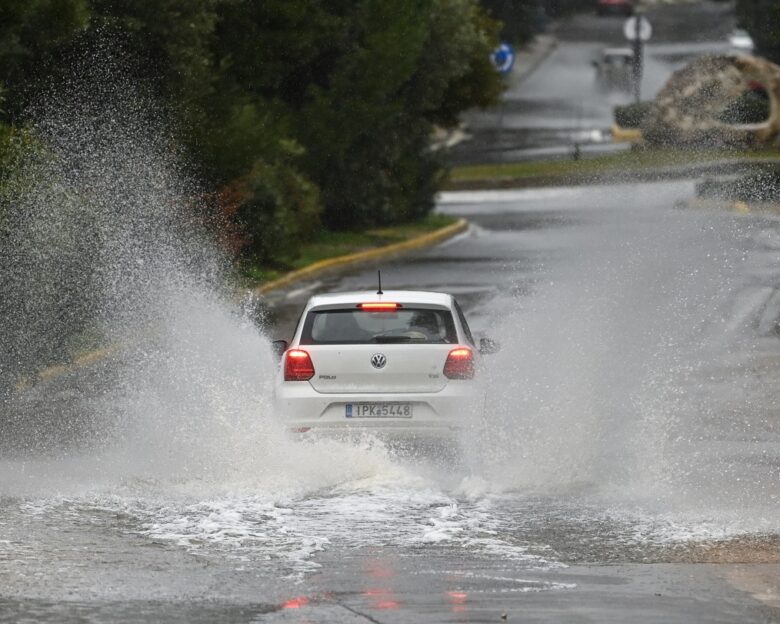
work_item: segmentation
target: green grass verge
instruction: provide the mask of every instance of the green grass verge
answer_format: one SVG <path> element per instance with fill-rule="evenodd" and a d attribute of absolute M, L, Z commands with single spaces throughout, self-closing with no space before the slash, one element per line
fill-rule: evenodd
<path fill-rule="evenodd" d="M 361 232 L 345 232 L 321 231 L 314 240 L 303 244 L 298 248 L 296 256 L 280 256 L 270 265 L 244 263 L 240 268 L 240 280 L 245 286 L 253 285 L 277 279 L 288 272 L 302 268 L 318 261 L 405 241 L 422 234 L 428 233 L 455 223 L 458 219 L 446 215 L 430 214 L 422 219 L 404 224 L 374 229 Z"/>
<path fill-rule="evenodd" d="M 729 150 L 670 150 L 638 149 L 625 152 L 583 158 L 579 160 L 550 160 L 463 166 L 452 169 L 444 188 L 456 188 L 469 184 L 484 182 L 531 179 L 560 178 L 617 173 L 639 172 L 650 169 L 710 162 L 727 159 L 755 159 L 780 158 L 780 149 L 770 149 L 743 151 Z"/>

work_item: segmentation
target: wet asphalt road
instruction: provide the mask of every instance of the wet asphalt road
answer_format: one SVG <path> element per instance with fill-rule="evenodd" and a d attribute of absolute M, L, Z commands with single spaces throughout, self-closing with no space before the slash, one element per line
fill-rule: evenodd
<path fill-rule="evenodd" d="M 777 554 L 780 449 L 780 398 L 776 384 L 780 361 L 776 324 L 780 313 L 777 218 L 679 210 L 673 206 L 693 195 L 693 181 L 670 183 L 452 194 L 442 196 L 441 211 L 471 219 L 472 229 L 458 239 L 416 257 L 382 264 L 385 288 L 425 288 L 456 293 L 478 333 L 491 335 L 518 352 L 507 359 L 524 358 L 522 348 L 533 348 L 537 340 L 505 333 L 539 330 L 542 345 L 565 352 L 541 357 L 535 353 L 521 383 L 562 382 L 560 376 L 584 375 L 596 393 L 612 393 L 620 411 L 620 393 L 636 391 L 634 374 L 658 374 L 635 360 L 661 354 L 658 367 L 675 366 L 697 351 L 682 367 L 688 371 L 685 381 L 652 410 L 680 410 L 675 416 L 621 412 L 621 418 L 645 418 L 663 439 L 661 454 L 642 459 L 624 453 L 630 440 L 591 439 L 604 462 L 598 469 L 575 462 L 579 474 L 548 485 L 565 493 L 534 501 L 512 496 L 499 504 L 513 518 L 504 529 L 538 555 L 546 543 L 558 564 L 527 568 L 497 555 L 486 560 L 446 548 L 419 553 L 380 548 L 354 553 L 325 553 L 322 560 L 328 562 L 312 581 L 325 595 L 354 592 L 356 578 L 363 581 L 362 595 L 353 604 L 381 622 L 432 621 L 496 622 L 502 611 L 523 622 L 750 622 L 775 621 L 779 616 L 750 595 L 776 596 L 780 582 Z M 650 524 L 679 515 L 685 528 L 670 541 L 634 525 L 636 517 L 619 530 L 613 518 L 598 522 L 587 511 L 591 494 L 611 500 L 663 510 Z M 283 336 L 307 296 L 319 291 L 371 288 L 377 266 L 300 286 L 271 298 L 278 315 L 278 336 Z M 558 445 L 558 452 L 582 453 L 581 445 L 566 438 L 579 424 L 563 417 L 548 429 L 537 423 L 530 429 L 539 436 L 520 445 Z M 595 333 L 594 343 L 611 362 L 563 363 L 569 346 L 582 348 L 592 342 L 561 345 L 554 335 L 575 336 Z M 624 481 L 619 469 L 630 463 L 667 483 L 645 498 L 637 492 L 636 472 Z M 745 553 L 732 538 L 755 530 L 760 540 Z M 494 401 L 514 401 L 513 390 L 496 381 Z M 372 606 L 370 588 L 377 586 L 393 607 Z M 551 360 L 564 370 L 545 378 L 537 371 Z M 544 462 L 555 449 L 529 450 L 530 460 Z M 578 409 L 591 394 L 573 383 Z M 559 520 L 581 513 L 590 518 L 581 525 Z M 720 523 L 737 531 L 704 535 Z M 525 313 L 542 317 L 526 324 L 519 320 Z M 567 469 L 566 461 L 551 463 L 554 471 Z M 323 606 L 322 616 L 334 607 L 323 597 Z M 613 348 L 604 344 L 609 334 L 618 342 Z M 528 433 L 517 421 L 514 436 Z M 546 483 L 552 476 L 541 470 L 539 477 Z M 364 576 L 379 565 L 382 574 Z M 620 533 L 638 531 L 631 539 Z"/>
<path fill-rule="evenodd" d="M 780 568 L 780 418 L 777 385 L 780 351 L 777 334 L 780 237 L 777 217 L 676 209 L 677 201 L 692 196 L 694 181 L 443 195 L 439 210 L 471 219 L 470 232 L 429 251 L 382 264 L 385 287 L 444 290 L 458 295 L 476 331 L 501 340 L 504 349 L 483 370 L 487 419 L 471 425 L 463 442 L 464 465 L 452 467 L 395 457 L 380 448 L 297 444 L 277 435 L 263 403 L 267 398 L 266 344 L 250 328 L 202 311 L 193 299 L 181 326 L 187 346 L 145 344 L 114 362 L 117 387 L 101 387 L 108 362 L 45 382 L 25 393 L 26 416 L 36 419 L 36 403 L 65 419 L 74 408 L 107 419 L 136 390 L 141 410 L 125 409 L 137 422 L 81 450 L 9 455 L 0 462 L 0 621 L 361 622 L 500 622 L 502 615 L 519 622 L 778 622 L 777 597 Z M 273 335 L 285 336 L 305 299 L 314 292 L 372 287 L 376 266 L 299 285 L 268 298 L 277 322 Z"/>
<path fill-rule="evenodd" d="M 558 44 L 533 73 L 526 77 L 510 73 L 507 81 L 508 87 L 501 106 L 484 111 L 475 111 L 465 116 L 466 130 L 471 138 L 455 147 L 451 155 L 454 164 L 463 164 L 525 160 L 542 157 L 570 157 L 577 143 L 585 154 L 612 151 L 626 147 L 611 142 L 610 130 L 613 122 L 613 107 L 633 102 L 633 93 L 628 84 L 608 84 L 599 79 L 591 63 L 605 47 L 624 47 L 628 45 L 622 33 L 624 17 L 601 17 L 585 14 L 552 25 L 551 32 Z M 654 36 L 646 47 L 641 99 L 650 99 L 658 92 L 672 73 L 694 58 L 706 54 L 729 53 L 727 35 L 735 26 L 733 7 L 730 2 L 695 2 L 659 5 L 647 11 L 647 17 L 654 26 Z"/>

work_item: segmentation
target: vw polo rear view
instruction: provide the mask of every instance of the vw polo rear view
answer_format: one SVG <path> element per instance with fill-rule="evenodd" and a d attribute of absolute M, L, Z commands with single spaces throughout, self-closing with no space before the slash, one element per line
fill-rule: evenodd
<path fill-rule="evenodd" d="M 377 293 L 368 291 L 314 296 L 307 303 L 290 343 L 278 341 L 273 344 L 281 358 L 275 393 L 276 410 L 292 432 L 340 437 L 373 433 L 385 439 L 450 439 L 483 404 L 475 382 L 481 354 L 495 351 L 497 346 L 484 338 L 477 347 L 464 315 L 454 298 L 450 294 L 416 291 L 391 291 Z"/>

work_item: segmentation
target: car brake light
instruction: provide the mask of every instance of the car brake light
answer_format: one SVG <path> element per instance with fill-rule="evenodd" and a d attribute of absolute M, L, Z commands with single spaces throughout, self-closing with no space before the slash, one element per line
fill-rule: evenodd
<path fill-rule="evenodd" d="M 447 358 L 444 368 L 443 373 L 448 379 L 473 379 L 475 370 L 473 352 L 470 348 L 460 347 L 450 351 Z"/>
<path fill-rule="evenodd" d="M 306 381 L 310 379 L 314 376 L 315 372 L 311 358 L 308 352 L 302 350 L 292 349 L 287 351 L 285 355 L 284 378 L 285 381 Z"/>
<path fill-rule="evenodd" d="M 357 309 L 358 308 L 365 311 L 377 311 L 379 312 L 384 311 L 386 312 L 400 309 L 402 305 L 398 303 L 388 302 L 371 302 L 369 303 L 361 303 L 357 305 Z"/>

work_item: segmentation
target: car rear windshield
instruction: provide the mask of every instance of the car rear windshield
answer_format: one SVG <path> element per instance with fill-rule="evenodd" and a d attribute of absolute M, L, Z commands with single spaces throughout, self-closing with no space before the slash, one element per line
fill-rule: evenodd
<path fill-rule="evenodd" d="M 457 336 L 451 312 L 441 309 L 406 308 L 392 311 L 365 311 L 357 309 L 341 309 L 312 311 L 307 316 L 303 328 L 300 344 L 304 345 L 321 344 L 376 344 L 399 343 L 431 343 L 444 344 L 457 342 Z"/>

